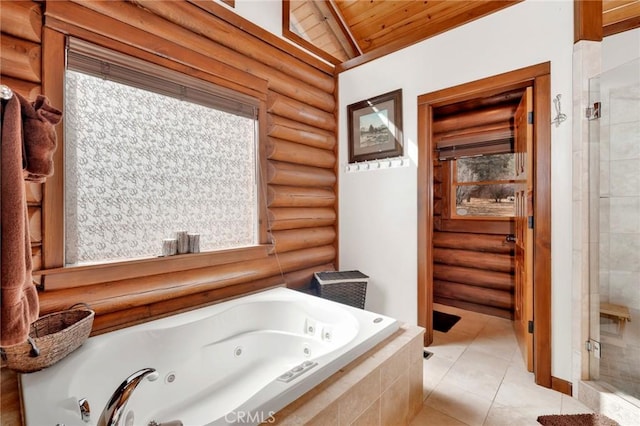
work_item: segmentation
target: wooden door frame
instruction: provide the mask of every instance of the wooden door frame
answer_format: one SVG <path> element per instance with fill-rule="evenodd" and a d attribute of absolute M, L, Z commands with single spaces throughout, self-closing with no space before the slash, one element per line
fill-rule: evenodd
<path fill-rule="evenodd" d="M 430 243 L 433 238 L 433 164 L 434 158 L 432 126 L 434 108 L 454 103 L 501 93 L 512 89 L 533 86 L 534 128 L 533 156 L 534 166 L 534 258 L 533 262 L 534 276 L 533 280 L 534 314 L 534 368 L 535 382 L 542 386 L 552 388 L 551 363 L 551 111 L 550 61 L 418 96 L 418 303 L 418 325 L 426 328 L 424 339 L 425 347 L 433 342 L 432 312 L 433 308 L 433 256 Z"/>

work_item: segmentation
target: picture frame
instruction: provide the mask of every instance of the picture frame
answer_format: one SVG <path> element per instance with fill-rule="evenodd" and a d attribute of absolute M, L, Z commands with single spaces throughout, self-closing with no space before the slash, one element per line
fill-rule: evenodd
<path fill-rule="evenodd" d="M 348 105 L 348 131 L 349 163 L 403 156 L 402 107 L 402 88 L 393 91 L 352 104 Z"/>

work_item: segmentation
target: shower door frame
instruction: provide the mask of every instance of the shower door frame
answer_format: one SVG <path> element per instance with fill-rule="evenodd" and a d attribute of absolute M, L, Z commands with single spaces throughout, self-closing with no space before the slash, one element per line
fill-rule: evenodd
<path fill-rule="evenodd" d="M 607 192 L 604 196 L 600 186 L 601 169 L 601 145 L 603 137 L 603 131 L 600 120 L 608 117 L 608 130 L 610 133 L 611 119 L 611 107 L 610 96 L 603 96 L 602 78 L 626 67 L 633 67 L 636 63 L 640 64 L 640 57 L 628 62 L 624 63 L 589 78 L 588 104 L 592 109 L 586 113 L 589 118 L 588 152 L 589 160 L 588 190 L 589 238 L 589 262 L 590 266 L 588 280 L 589 293 L 588 337 L 586 348 L 588 355 L 588 380 L 593 380 L 631 397 L 634 401 L 628 401 L 640 408 L 637 401 L 640 400 L 640 395 L 632 395 L 610 383 L 601 379 L 599 369 L 602 356 L 602 342 L 600 313 L 601 259 L 600 259 L 602 239 L 601 205 L 600 200 L 603 198 L 620 197 Z M 598 109 L 598 117 L 593 116 L 594 109 Z M 640 77 L 631 82 L 640 84 Z M 607 225 L 610 231 L 610 219 Z M 591 151 L 595 149 L 599 151 L 596 153 Z M 611 143 L 610 136 L 606 138 Z M 609 289 L 612 283 L 608 282 Z M 623 83 L 621 87 L 626 87 Z M 594 161 L 596 157 L 598 161 Z"/>

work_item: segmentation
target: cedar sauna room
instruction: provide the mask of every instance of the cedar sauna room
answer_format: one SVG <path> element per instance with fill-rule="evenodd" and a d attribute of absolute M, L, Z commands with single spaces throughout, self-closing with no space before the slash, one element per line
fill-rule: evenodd
<path fill-rule="evenodd" d="M 640 1 L 438 1 L 340 0 L 0 1 L 0 96 L 2 104 L 2 259 L 0 420 L 2 425 L 131 425 L 320 424 L 401 425 L 601 424 L 640 425 L 640 221 Z"/>

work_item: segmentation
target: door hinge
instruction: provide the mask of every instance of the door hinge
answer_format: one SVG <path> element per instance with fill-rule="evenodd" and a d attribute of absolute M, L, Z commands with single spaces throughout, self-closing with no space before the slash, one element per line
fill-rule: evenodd
<path fill-rule="evenodd" d="M 534 330 L 534 322 L 532 321 L 528 321 L 528 333 L 533 334 Z"/>
<path fill-rule="evenodd" d="M 588 352 L 592 352 L 594 353 L 594 357 L 600 359 L 601 357 L 601 343 L 592 339 L 585 342 L 585 347 Z"/>
<path fill-rule="evenodd" d="M 534 216 L 528 216 L 528 227 L 529 229 L 533 229 L 534 227 Z"/>
<path fill-rule="evenodd" d="M 595 120 L 600 118 L 601 116 L 601 102 L 595 102 L 592 107 L 587 107 L 585 111 L 586 118 L 589 120 Z"/>
<path fill-rule="evenodd" d="M 534 119 L 534 113 L 533 111 L 529 111 L 527 117 L 527 123 L 529 124 L 533 124 L 534 122 L 533 117 Z"/>

